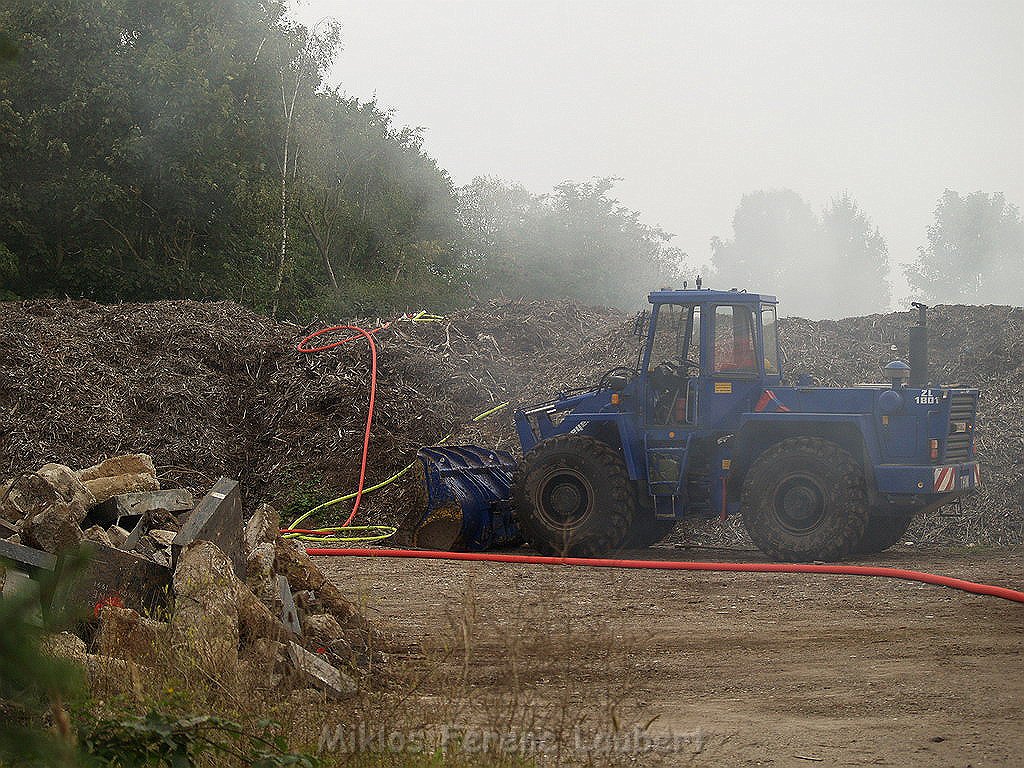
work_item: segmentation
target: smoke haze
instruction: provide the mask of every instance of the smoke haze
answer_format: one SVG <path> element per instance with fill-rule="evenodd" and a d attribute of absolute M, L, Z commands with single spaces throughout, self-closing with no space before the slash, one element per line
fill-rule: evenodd
<path fill-rule="evenodd" d="M 677 237 L 672 243 L 699 265 L 712 261 L 711 238 L 732 238 L 732 218 L 743 195 L 761 190 L 793 189 L 818 213 L 837 195 L 848 193 L 885 238 L 892 267 L 893 300 L 900 304 L 911 293 L 902 270 L 927 243 L 926 231 L 944 191 L 1004 193 L 1008 203 L 1024 203 L 1024 5 L 1018 2 L 701 2 L 406 2 L 305 0 L 292 5 L 293 14 L 309 23 L 330 14 L 343 22 L 345 50 L 328 77 L 351 94 L 396 107 L 399 122 L 427 128 L 425 147 L 460 185 L 487 173 L 544 193 L 563 181 L 618 175 L 616 197 Z"/>

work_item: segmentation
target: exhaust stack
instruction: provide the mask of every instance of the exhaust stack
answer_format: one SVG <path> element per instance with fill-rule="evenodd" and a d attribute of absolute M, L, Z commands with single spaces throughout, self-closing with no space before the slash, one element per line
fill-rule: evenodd
<path fill-rule="evenodd" d="M 917 324 L 909 328 L 909 362 L 911 370 L 909 382 L 909 387 L 923 389 L 929 385 L 927 311 L 929 307 L 919 302 L 912 302 L 912 306 L 918 310 L 919 314 Z"/>

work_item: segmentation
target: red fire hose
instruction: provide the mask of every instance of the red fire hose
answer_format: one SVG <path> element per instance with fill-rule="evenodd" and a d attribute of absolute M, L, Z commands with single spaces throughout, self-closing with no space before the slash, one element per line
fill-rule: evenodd
<path fill-rule="evenodd" d="M 341 325 L 324 328 L 304 338 L 296 347 L 296 351 L 305 354 L 311 354 L 337 348 L 359 338 L 364 338 L 369 344 L 371 355 L 371 365 L 367 414 L 364 431 L 359 479 L 352 509 L 348 517 L 341 527 L 350 527 L 359 509 L 364 490 L 371 432 L 374 415 L 377 384 L 377 347 L 373 335 L 390 327 L 394 320 L 369 331 L 360 327 L 351 325 Z M 339 331 L 350 331 L 356 333 L 341 340 L 312 347 L 307 344 L 316 338 Z M 335 529 L 319 530 L 295 529 L 282 529 L 280 533 L 297 533 L 307 535 L 330 536 Z"/>
<path fill-rule="evenodd" d="M 971 593 L 992 596 L 1024 604 L 1024 593 L 1007 588 L 921 572 L 886 567 L 771 563 L 723 563 L 614 559 L 567 558 L 489 553 L 469 553 L 392 549 L 352 549 L 306 548 L 308 555 L 330 556 L 393 557 L 444 560 L 479 561 L 530 564 L 645 569 L 759 573 L 810 573 L 898 578 L 957 589 Z M 308 354 L 334 349 L 359 338 L 367 339 L 371 352 L 370 392 L 363 441 L 359 481 L 351 513 L 341 527 L 350 527 L 357 513 L 364 490 L 377 383 L 377 349 L 373 335 L 390 327 L 394 320 L 370 331 L 356 326 L 346 325 L 328 327 L 308 336 L 295 347 L 298 352 Z M 334 342 L 312 347 L 307 345 L 317 338 L 336 331 L 349 331 L 356 334 Z M 287 528 L 280 532 L 325 537 L 338 529 L 312 530 Z"/>
<path fill-rule="evenodd" d="M 432 551 L 396 549 L 326 549 L 310 548 L 305 551 L 313 556 L 389 557 L 446 560 L 500 562 L 507 563 L 643 569 L 759 573 L 807 573 L 897 578 L 956 589 L 971 593 L 996 597 L 1024 604 L 1024 592 L 998 586 L 973 582 L 929 573 L 894 568 L 869 566 L 776 563 L 741 563 L 571 558 L 491 553 Z"/>

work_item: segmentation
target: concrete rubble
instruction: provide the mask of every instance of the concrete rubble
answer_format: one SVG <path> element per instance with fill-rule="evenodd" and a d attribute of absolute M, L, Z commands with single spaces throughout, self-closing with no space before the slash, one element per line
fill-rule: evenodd
<path fill-rule="evenodd" d="M 297 687 L 334 698 L 350 696 L 382 662 L 373 628 L 339 590 L 325 578 L 303 551 L 281 537 L 279 514 L 263 504 L 246 521 L 238 482 L 223 477 L 198 501 L 186 489 L 161 489 L 151 457 L 142 453 L 112 457 L 80 472 L 56 463 L 21 473 L 0 486 L 0 557 L 12 565 L 0 571 L 0 584 L 33 583 L 29 579 L 43 571 L 59 570 L 68 555 L 82 550 L 89 556 L 67 599 L 81 619 L 74 632 L 52 637 L 47 646 L 51 653 L 78 663 L 98 689 L 132 694 L 145 677 L 145 669 L 169 658 L 202 669 L 208 676 L 244 675 L 268 694 L 291 695 Z"/>

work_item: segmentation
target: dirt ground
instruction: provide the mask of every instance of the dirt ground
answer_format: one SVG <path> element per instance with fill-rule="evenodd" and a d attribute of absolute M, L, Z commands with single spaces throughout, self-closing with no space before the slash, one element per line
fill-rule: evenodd
<path fill-rule="evenodd" d="M 318 564 L 336 583 L 363 596 L 370 611 L 396 638 L 391 657 L 412 667 L 462 633 L 473 652 L 453 654 L 465 682 L 497 699 L 528 699 L 557 712 L 567 700 L 595 710 L 614 698 L 611 719 L 593 716 L 596 730 L 612 722 L 623 734 L 643 726 L 652 737 L 685 734 L 670 748 L 665 741 L 626 762 L 695 765 L 808 765 L 959 766 L 1024 765 L 1024 657 L 1024 605 L 902 580 L 816 575 L 702 573 L 361 558 L 318 558 Z M 901 547 L 864 562 L 949 575 L 1021 589 L 1024 585 L 1024 548 L 931 550 Z M 625 554 L 660 559 L 762 561 L 757 553 L 699 549 L 654 549 Z M 450 693 L 451 679 L 424 683 L 423 699 L 441 701 Z M 564 730 L 558 740 L 569 753 L 595 743 Z"/>

